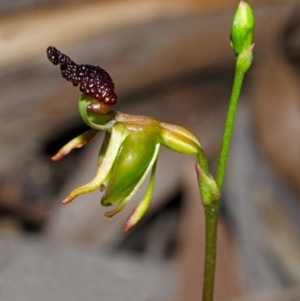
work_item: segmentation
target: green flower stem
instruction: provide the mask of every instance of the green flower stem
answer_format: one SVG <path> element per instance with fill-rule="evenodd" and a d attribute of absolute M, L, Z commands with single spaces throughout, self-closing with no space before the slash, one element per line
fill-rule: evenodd
<path fill-rule="evenodd" d="M 253 45 L 252 45 L 237 57 L 235 74 L 232 92 L 225 127 L 219 160 L 215 179 L 218 191 L 221 192 L 224 178 L 229 150 L 237 107 L 243 81 L 244 77 L 252 62 L 253 53 Z M 205 212 L 206 234 L 205 243 L 205 263 L 204 272 L 203 295 L 202 301 L 213 301 L 216 255 L 217 233 L 218 214 L 220 199 L 220 193 L 217 198 L 213 198 L 213 194 L 204 204 Z"/>
<path fill-rule="evenodd" d="M 205 211 L 206 231 L 205 242 L 206 240 L 205 249 L 205 260 L 204 273 L 203 292 L 203 296 L 202 301 L 213 301 L 214 285 L 215 271 L 216 257 L 217 235 L 217 227 L 218 219 L 219 203 L 207 206 L 204 206 Z"/>
<path fill-rule="evenodd" d="M 205 238 L 205 264 L 204 271 L 203 294 L 203 301 L 213 301 L 216 255 L 217 233 L 218 216 L 220 196 L 217 201 L 212 201 L 211 203 L 204 206 L 205 210 L 206 235 Z M 245 74 L 236 69 L 233 87 L 225 127 L 220 155 L 216 175 L 216 183 L 220 192 L 221 190 L 224 178 L 231 139 L 237 106 L 242 84 L 244 76 Z"/>
<path fill-rule="evenodd" d="M 216 175 L 216 181 L 218 189 L 221 191 L 225 174 L 226 167 L 228 156 L 229 150 L 232 134 L 235 117 L 240 93 L 244 76 L 244 73 L 237 68 L 235 74 L 233 87 L 230 102 L 229 108 L 226 121 L 222 144 L 221 149 Z"/>

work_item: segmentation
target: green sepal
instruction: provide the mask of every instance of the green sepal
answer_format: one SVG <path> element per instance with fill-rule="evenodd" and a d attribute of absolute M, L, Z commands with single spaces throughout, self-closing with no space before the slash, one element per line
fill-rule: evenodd
<path fill-rule="evenodd" d="M 70 141 L 65 145 L 51 158 L 53 161 L 57 161 L 60 160 L 68 154 L 74 149 L 83 147 L 84 145 L 90 141 L 96 136 L 99 131 L 100 130 L 91 129 L 76 137 Z"/>
<path fill-rule="evenodd" d="M 151 199 L 153 194 L 155 177 L 156 169 L 157 157 L 152 168 L 150 179 L 146 192 L 143 198 L 135 208 L 127 220 L 124 227 L 124 232 L 126 232 L 133 228 L 140 220 L 142 218 L 149 207 Z"/>
<path fill-rule="evenodd" d="M 106 136 L 107 141 L 106 139 L 105 143 L 107 144 L 100 152 L 100 164 L 96 173 L 93 179 L 88 183 L 77 188 L 70 192 L 68 196 L 61 202 L 64 204 L 66 204 L 70 202 L 76 197 L 85 193 L 87 193 L 95 190 L 101 188 L 101 184 L 102 185 L 107 182 L 114 164 L 119 152 L 119 150 L 123 142 L 126 138 L 128 134 L 126 127 L 121 123 L 117 123 L 113 126 L 111 136 Z M 105 150 L 105 155 L 101 158 L 102 154 Z"/>

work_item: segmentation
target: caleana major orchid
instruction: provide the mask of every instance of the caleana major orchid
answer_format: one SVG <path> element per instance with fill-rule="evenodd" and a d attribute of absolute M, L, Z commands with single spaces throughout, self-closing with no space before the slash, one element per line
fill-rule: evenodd
<path fill-rule="evenodd" d="M 144 196 L 128 218 L 123 231 L 129 231 L 141 218 L 149 206 L 153 192 L 156 166 L 160 146 L 163 145 L 172 150 L 180 153 L 197 156 L 197 170 L 200 184 L 203 188 L 202 198 L 204 203 L 206 199 L 218 199 L 219 193 L 216 184 L 208 170 L 208 164 L 199 140 L 195 135 L 188 130 L 180 126 L 159 121 L 153 117 L 129 115 L 116 111 L 110 111 L 111 106 L 116 103 L 117 97 L 114 91 L 114 85 L 108 73 L 101 68 L 89 65 L 77 65 L 68 57 L 53 47 L 48 47 L 47 52 L 49 60 L 55 65 L 59 64 L 63 77 L 72 82 L 74 86 L 80 85 L 80 89 L 83 93 L 79 99 L 78 104 L 79 113 L 82 119 L 91 129 L 80 135 L 72 140 L 59 150 L 52 160 L 60 160 L 74 148 L 80 148 L 95 137 L 99 131 L 106 131 L 97 162 L 97 171 L 94 177 L 90 182 L 71 191 L 62 203 L 67 204 L 80 195 L 99 189 L 105 192 L 100 202 L 104 206 L 117 205 L 114 209 L 105 213 L 106 216 L 111 217 L 122 210 L 132 198 L 150 171 L 150 180 Z"/>
<path fill-rule="evenodd" d="M 72 140 L 61 149 L 52 159 L 57 160 L 61 159 L 73 149 L 81 147 L 92 139 L 101 130 L 106 131 L 104 140 L 100 150 L 97 163 L 98 167 L 95 177 L 88 183 L 73 190 L 61 203 L 67 204 L 79 195 L 99 189 L 104 192 L 101 202 L 103 206 L 116 205 L 115 209 L 104 214 L 110 217 L 121 211 L 132 198 L 147 175 L 151 172 L 149 184 L 144 196 L 127 220 L 124 230 L 128 231 L 140 220 L 149 206 L 154 187 L 155 171 L 160 145 L 164 145 L 171 150 L 188 155 L 194 155 L 197 159 L 196 168 L 201 199 L 204 206 L 206 230 L 205 241 L 205 260 L 202 301 L 213 301 L 216 256 L 218 215 L 220 200 L 220 192 L 222 188 L 233 128 L 239 97 L 244 77 L 252 63 L 254 43 L 252 44 L 255 20 L 252 9 L 249 4 L 241 0 L 234 16 L 231 31 L 231 45 L 236 57 L 235 74 L 219 159 L 215 179 L 210 175 L 206 158 L 199 140 L 188 130 L 180 126 L 161 122 L 152 117 L 128 115 L 121 112 L 110 110 L 117 100 L 114 84 L 108 73 L 101 68 L 89 65 L 79 65 L 53 47 L 47 49 L 48 58 L 55 65 L 60 65 L 62 76 L 75 86 L 79 86 L 83 93 L 79 99 L 78 106 L 80 115 L 83 120 L 91 129 Z"/>

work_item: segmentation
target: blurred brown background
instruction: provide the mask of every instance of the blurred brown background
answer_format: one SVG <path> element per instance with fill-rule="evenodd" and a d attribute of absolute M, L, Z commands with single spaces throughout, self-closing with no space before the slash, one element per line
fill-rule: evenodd
<path fill-rule="evenodd" d="M 49 159 L 66 141 L 86 130 L 77 113 L 76 103 L 80 91 L 61 78 L 59 69 L 50 64 L 46 56 L 47 46 L 54 46 L 78 63 L 98 65 L 107 70 L 114 80 L 119 100 L 116 109 L 127 113 L 149 115 L 165 121 L 182 125 L 192 130 L 200 138 L 213 170 L 216 166 L 234 73 L 234 56 L 229 44 L 229 35 L 233 14 L 239 1 L 159 0 L 88 1 L 76 0 L 26 0 L 12 1 L 0 0 L 0 83 L 1 91 L 0 114 L 0 292 L 1 300 L 124 300 L 200 300 L 201 293 L 204 244 L 204 230 L 202 206 L 198 193 L 194 165 L 196 160 L 164 149 L 160 151 L 154 196 L 150 209 L 141 223 L 127 235 L 121 231 L 126 218 L 143 194 L 144 187 L 122 213 L 109 220 L 102 215 L 106 210 L 99 205 L 100 193 L 96 192 L 79 198 L 66 207 L 59 203 L 71 189 L 90 180 L 94 173 L 97 154 L 102 139 L 101 135 L 83 149 L 74 151 L 60 162 L 53 162 Z M 215 301 L 244 300 L 300 300 L 300 205 L 299 201 L 300 185 L 300 106 L 299 76 L 300 60 L 299 1 L 252 0 L 256 18 L 254 63 L 245 81 L 238 113 L 223 194 L 220 217 L 217 277 L 215 293 Z"/>

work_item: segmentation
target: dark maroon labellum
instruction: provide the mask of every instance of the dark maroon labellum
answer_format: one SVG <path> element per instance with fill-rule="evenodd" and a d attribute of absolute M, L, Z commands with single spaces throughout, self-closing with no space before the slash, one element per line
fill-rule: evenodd
<path fill-rule="evenodd" d="M 78 86 L 79 84 L 80 91 L 86 93 L 90 97 L 96 99 L 100 102 L 110 106 L 116 104 L 117 99 L 117 95 L 115 93 L 115 87 L 113 82 L 111 78 L 107 72 L 103 69 L 97 66 L 89 65 L 86 64 L 82 65 L 78 65 L 72 61 L 69 57 L 57 50 L 55 47 L 49 46 L 47 49 L 47 55 L 49 60 L 55 65 L 60 65 L 61 73 L 66 80 L 71 81 L 74 86 Z"/>

